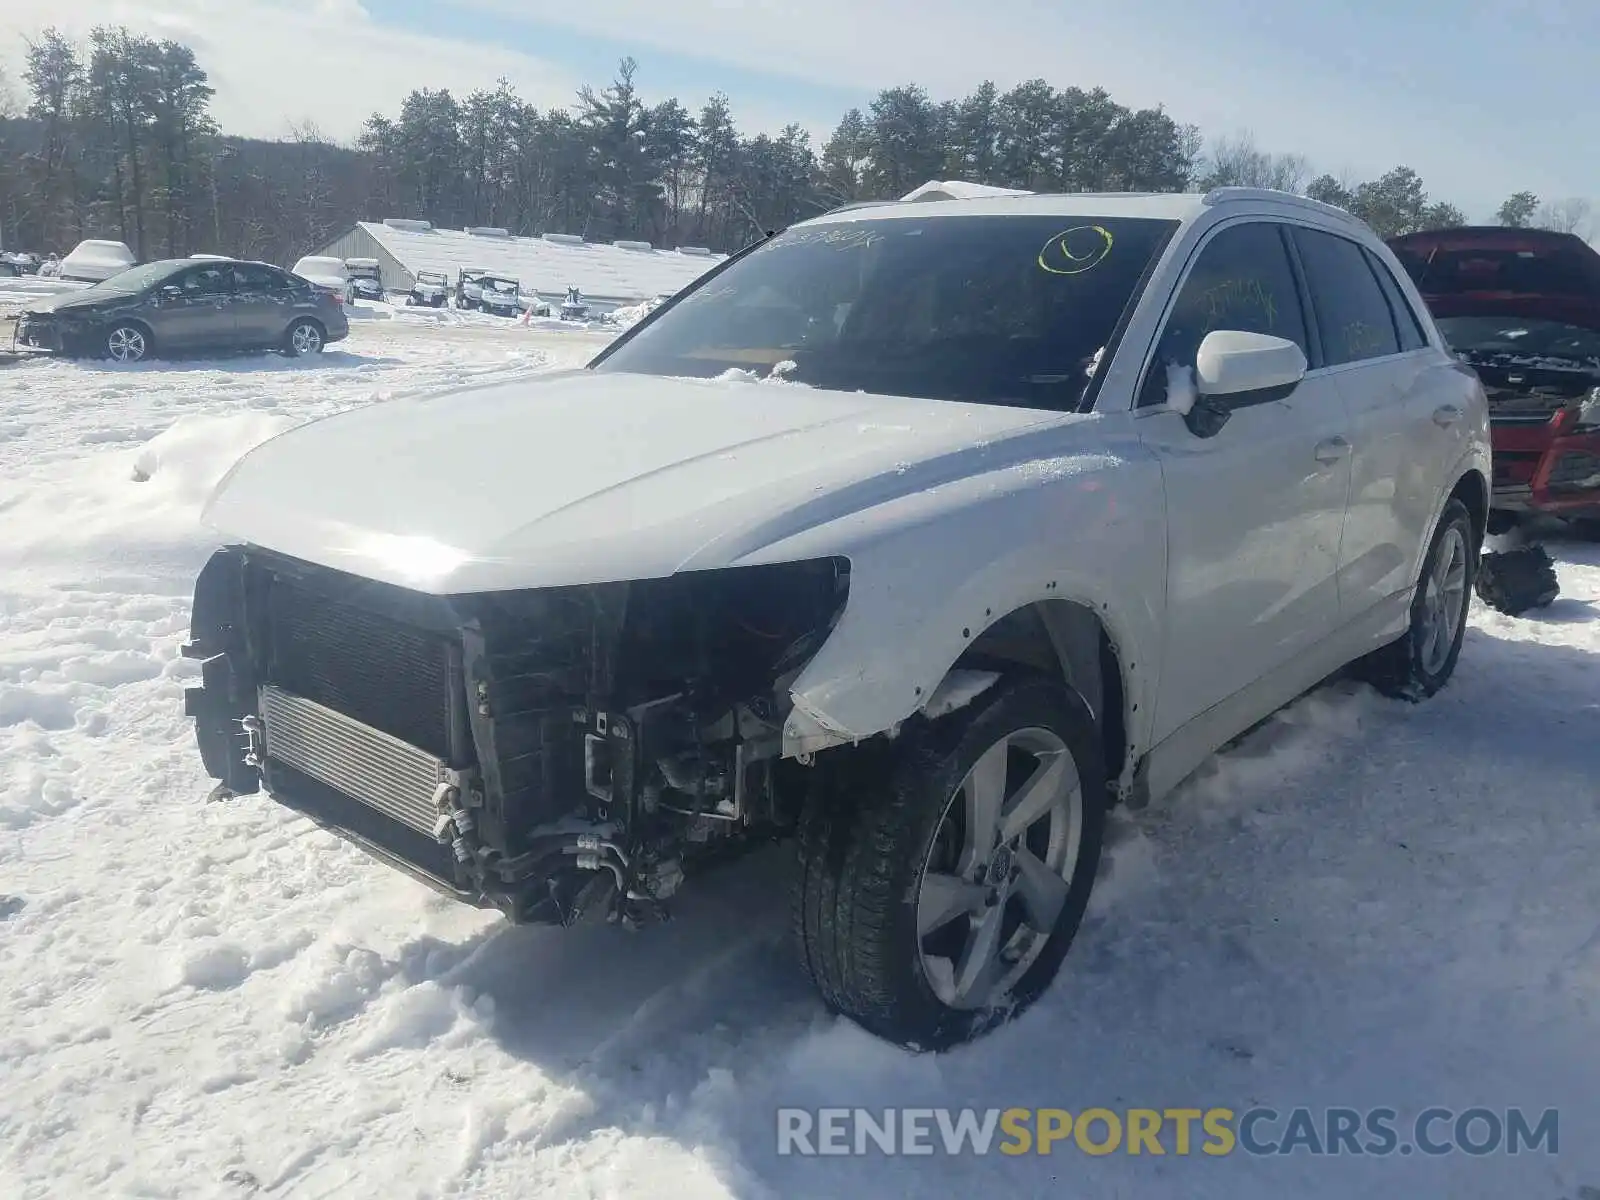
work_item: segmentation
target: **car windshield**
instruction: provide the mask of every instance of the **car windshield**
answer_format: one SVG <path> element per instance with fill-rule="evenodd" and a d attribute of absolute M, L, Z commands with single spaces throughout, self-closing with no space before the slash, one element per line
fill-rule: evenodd
<path fill-rule="evenodd" d="M 182 268 L 193 264 L 187 260 L 162 260 L 143 264 L 126 269 L 90 286 L 86 291 L 129 293 L 139 291 L 156 284 L 175 273 Z"/>
<path fill-rule="evenodd" d="M 771 374 L 815 387 L 1065 411 L 1078 408 L 1100 355 L 1139 292 L 1144 273 L 1177 227 L 1177 222 L 1138 218 L 1080 216 L 919 215 L 859 220 L 846 218 L 792 229 L 762 244 L 655 317 L 593 364 L 595 370 L 710 378 L 732 371 Z"/>
<path fill-rule="evenodd" d="M 1521 359 L 1552 359 L 1594 368 L 1600 366 L 1600 331 L 1553 320 L 1532 320 L 1474 315 L 1436 318 L 1436 322 L 1447 343 L 1456 351 L 1471 356 L 1511 356 Z"/>
<path fill-rule="evenodd" d="M 516 281 L 494 278 L 484 278 L 483 283 L 497 292 L 505 293 L 517 291 L 518 285 Z"/>

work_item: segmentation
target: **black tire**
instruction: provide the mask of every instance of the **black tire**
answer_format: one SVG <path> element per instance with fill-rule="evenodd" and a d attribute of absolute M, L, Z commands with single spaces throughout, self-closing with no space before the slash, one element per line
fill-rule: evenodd
<path fill-rule="evenodd" d="M 290 357 L 298 357 L 310 354 L 321 353 L 326 343 L 326 331 L 321 323 L 311 318 L 298 318 L 290 324 L 285 333 L 281 349 L 284 354 Z"/>
<path fill-rule="evenodd" d="M 1483 555 L 1476 583 L 1477 596 L 1488 606 L 1509 616 L 1519 616 L 1531 610 L 1548 606 L 1559 594 L 1559 584 L 1553 560 L 1541 544 Z"/>
<path fill-rule="evenodd" d="M 931 723 L 918 718 L 882 749 L 877 770 L 853 760 L 848 774 L 830 775 L 825 753 L 815 769 L 817 785 L 800 821 L 800 869 L 792 915 L 803 964 L 826 1004 L 874 1034 L 914 1050 L 942 1050 L 978 1037 L 1027 1008 L 1053 980 L 1082 921 L 1100 858 L 1106 803 L 1105 769 L 1094 720 L 1083 699 L 1057 683 L 1031 679 L 998 685 L 967 708 Z M 918 932 L 918 900 L 937 840 L 948 831 L 958 790 L 978 759 L 1010 734 L 1049 733 L 1068 751 L 1079 780 L 1078 839 L 1069 882 L 1050 933 L 1033 937 L 1032 961 L 1004 994 L 984 1006 L 953 1007 L 937 995 L 923 951 L 927 940 L 960 926 L 962 916 L 926 937 Z M 1007 856 L 1011 880 L 1019 879 L 1018 866 Z M 1010 898 L 996 906 L 1009 913 Z"/>
<path fill-rule="evenodd" d="M 1454 497 L 1447 502 L 1423 562 L 1411 608 L 1409 625 L 1402 637 L 1368 656 L 1360 665 L 1360 672 L 1375 688 L 1387 696 L 1417 702 L 1435 694 L 1449 681 L 1459 657 L 1476 574 L 1479 547 L 1468 510 Z M 1430 630 L 1428 581 L 1434 574 L 1443 545 L 1455 537 L 1464 552 L 1461 611 L 1448 633 L 1452 640 L 1442 662 L 1426 654 Z"/>
<path fill-rule="evenodd" d="M 100 352 L 102 357 L 121 363 L 135 363 L 145 361 L 154 355 L 153 339 L 148 328 L 136 321 L 118 321 L 107 327 L 100 343 Z"/>

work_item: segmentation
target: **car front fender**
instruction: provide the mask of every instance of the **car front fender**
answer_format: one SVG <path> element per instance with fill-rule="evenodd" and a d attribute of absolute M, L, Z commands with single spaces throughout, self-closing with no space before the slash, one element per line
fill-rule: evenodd
<path fill-rule="evenodd" d="M 923 708 L 963 652 L 993 623 L 1030 604 L 1064 600 L 1092 610 L 1108 633 L 1122 668 L 1130 746 L 1147 747 L 1164 618 L 1166 555 L 1164 509 L 1158 466 L 1131 445 L 1126 453 L 1022 465 L 994 474 L 963 479 L 881 505 L 770 548 L 761 558 L 810 557 L 827 550 L 851 560 L 849 601 L 826 642 L 790 687 L 793 709 L 784 728 L 784 755 L 807 754 L 890 730 Z"/>

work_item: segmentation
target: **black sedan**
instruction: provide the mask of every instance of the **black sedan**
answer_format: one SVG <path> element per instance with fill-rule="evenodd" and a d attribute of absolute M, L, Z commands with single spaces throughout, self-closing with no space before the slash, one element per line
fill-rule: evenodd
<path fill-rule="evenodd" d="M 86 289 L 35 302 L 21 312 L 15 332 L 15 349 L 136 362 L 151 357 L 274 348 L 292 356 L 320 352 L 325 344 L 348 336 L 348 324 L 342 305 L 308 281 L 269 264 L 239 261 L 197 261 L 185 259 L 156 261 L 128 269 Z"/>

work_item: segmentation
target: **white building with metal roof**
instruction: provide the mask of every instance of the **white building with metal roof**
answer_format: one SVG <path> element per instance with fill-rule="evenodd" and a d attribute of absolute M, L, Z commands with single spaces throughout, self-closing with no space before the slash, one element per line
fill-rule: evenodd
<path fill-rule="evenodd" d="M 559 305 L 569 287 L 577 286 L 593 312 L 601 312 L 679 291 L 726 257 L 696 246 L 664 251 L 642 241 L 588 242 L 575 235 L 513 236 L 503 229 L 476 227 L 463 230 L 436 229 L 426 221 L 392 218 L 379 222 L 364 221 L 314 253 L 324 256 L 377 259 L 386 291 L 409 292 L 418 270 L 442 271 L 453 285 L 461 268 L 477 268 L 518 280 L 523 294 Z"/>

